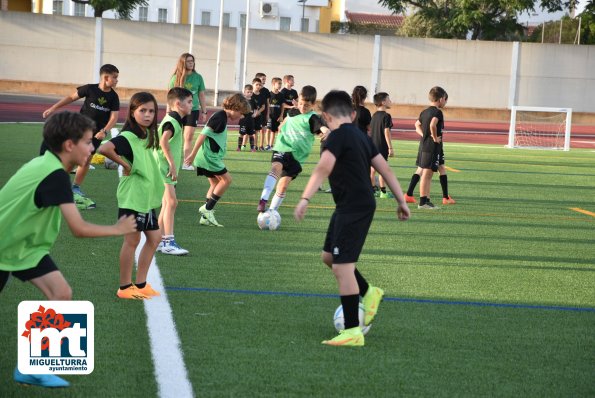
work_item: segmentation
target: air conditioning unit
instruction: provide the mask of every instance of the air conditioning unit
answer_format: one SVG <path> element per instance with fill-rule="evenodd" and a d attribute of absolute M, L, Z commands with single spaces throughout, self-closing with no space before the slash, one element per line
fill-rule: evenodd
<path fill-rule="evenodd" d="M 278 9 L 278 5 L 279 4 L 271 2 L 264 1 L 260 2 L 260 14 L 261 18 L 270 17 L 276 18 L 279 14 Z"/>

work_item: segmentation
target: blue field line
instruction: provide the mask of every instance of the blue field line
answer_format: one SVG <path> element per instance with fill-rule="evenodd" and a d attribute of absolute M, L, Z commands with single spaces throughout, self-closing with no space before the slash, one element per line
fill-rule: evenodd
<path fill-rule="evenodd" d="M 543 310 L 565 311 L 584 312 L 595 312 L 595 308 L 583 307 L 574 307 L 552 306 L 538 305 L 497 303 L 483 302 L 459 301 L 420 299 L 390 297 L 385 296 L 383 300 L 388 301 L 424 304 L 453 305 L 505 308 Z M 294 292 L 262 291 L 233 289 L 211 288 L 185 287 L 168 287 L 165 288 L 169 291 L 192 291 L 197 292 L 228 293 L 254 295 L 261 295 L 295 297 L 333 298 L 338 299 L 340 295 L 334 294 L 325 294 Z"/>

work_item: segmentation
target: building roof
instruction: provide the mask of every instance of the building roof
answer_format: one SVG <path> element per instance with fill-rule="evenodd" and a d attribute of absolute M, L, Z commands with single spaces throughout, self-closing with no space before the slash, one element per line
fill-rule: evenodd
<path fill-rule="evenodd" d="M 402 25 L 404 20 L 404 16 L 399 15 L 385 14 L 361 13 L 345 11 L 346 17 L 349 22 L 360 24 L 371 24 L 380 25 L 398 28 Z"/>

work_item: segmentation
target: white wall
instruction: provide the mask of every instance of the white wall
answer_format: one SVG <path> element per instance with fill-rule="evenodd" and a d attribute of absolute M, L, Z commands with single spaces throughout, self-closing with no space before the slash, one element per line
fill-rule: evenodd
<path fill-rule="evenodd" d="M 380 43 L 379 82 L 378 89 L 389 92 L 393 101 L 399 104 L 424 105 L 429 88 L 439 84 L 449 91 L 449 106 L 494 109 L 507 109 L 513 43 L 388 37 L 382 37 Z M 94 74 L 94 19 L 11 12 L 1 12 L 0 17 L 0 79 L 60 83 L 74 85 L 92 82 Z M 359 83 L 371 89 L 374 36 L 276 32 L 253 29 L 250 35 L 247 76 L 251 77 L 257 72 L 267 73 L 269 83 L 272 77 L 293 74 L 298 88 L 306 84 L 314 85 L 321 94 L 331 89 L 350 90 Z M 595 46 L 580 46 L 549 44 L 520 43 L 518 82 L 516 90 L 517 105 L 532 106 L 571 107 L 576 112 L 595 112 L 592 95 L 595 90 Z M 120 70 L 120 87 L 164 90 L 179 55 L 187 50 L 190 30 L 187 25 L 149 23 L 117 20 L 104 20 L 103 63 L 114 63 Z M 193 51 L 197 60 L 197 68 L 205 79 L 207 89 L 214 90 L 218 28 L 196 26 Z M 236 58 L 238 46 L 236 29 L 224 29 L 219 90 L 235 90 L 241 65 Z"/>

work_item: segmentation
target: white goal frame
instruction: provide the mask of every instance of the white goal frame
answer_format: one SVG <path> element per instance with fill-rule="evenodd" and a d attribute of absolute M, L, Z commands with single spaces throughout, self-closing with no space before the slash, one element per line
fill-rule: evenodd
<path fill-rule="evenodd" d="M 525 106 L 511 106 L 511 112 L 509 130 L 509 139 L 507 147 L 510 148 L 543 149 L 560 149 L 562 148 L 542 147 L 527 147 L 515 146 L 516 126 L 517 112 L 520 111 L 539 112 L 558 113 L 566 113 L 566 117 L 564 137 L 564 145 L 562 149 L 565 151 L 570 151 L 570 139 L 572 115 L 572 108 L 537 107 Z"/>

